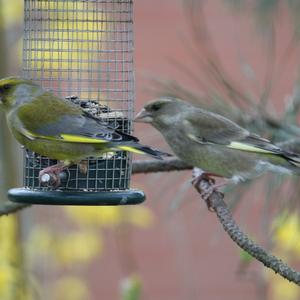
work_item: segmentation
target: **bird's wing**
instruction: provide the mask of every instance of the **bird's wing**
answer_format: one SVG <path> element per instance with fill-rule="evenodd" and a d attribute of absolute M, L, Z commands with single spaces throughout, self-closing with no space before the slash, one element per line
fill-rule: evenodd
<path fill-rule="evenodd" d="M 28 103 L 26 103 L 20 106 L 17 111 L 17 116 L 20 129 L 19 131 L 30 139 L 44 138 L 42 139 L 58 140 L 66 142 L 79 143 L 97 143 L 120 142 L 130 141 L 137 142 L 138 139 L 130 135 L 121 132 L 107 125 L 107 124 L 79 108 L 75 105 L 67 101 L 57 97 L 52 94 L 47 92 Z"/>
<path fill-rule="evenodd" d="M 269 141 L 257 135 L 249 133 L 250 132 L 231 121 L 219 115 L 198 109 L 188 114 L 184 122 L 185 132 L 189 138 L 202 144 L 213 144 L 222 145 L 234 149 L 253 152 L 275 154 L 282 155 L 282 150 L 278 147 L 274 145 Z"/>

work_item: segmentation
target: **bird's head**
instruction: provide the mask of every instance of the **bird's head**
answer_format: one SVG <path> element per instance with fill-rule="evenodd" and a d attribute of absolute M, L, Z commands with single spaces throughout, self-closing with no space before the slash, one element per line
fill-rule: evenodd
<path fill-rule="evenodd" d="M 35 92 L 39 86 L 29 80 L 17 77 L 8 77 L 6 78 L 0 79 L 0 105 L 4 110 L 8 110 L 14 106 L 14 105 L 27 100 L 30 95 L 34 94 L 34 90 Z"/>
<path fill-rule="evenodd" d="M 164 97 L 154 100 L 153 100 L 146 104 L 142 110 L 137 114 L 134 120 L 136 122 L 147 123 L 151 123 L 155 127 L 159 128 L 162 127 L 171 126 L 177 121 L 181 114 L 182 111 L 183 113 L 186 109 L 186 107 L 190 107 L 190 104 L 179 99 L 171 97 Z"/>

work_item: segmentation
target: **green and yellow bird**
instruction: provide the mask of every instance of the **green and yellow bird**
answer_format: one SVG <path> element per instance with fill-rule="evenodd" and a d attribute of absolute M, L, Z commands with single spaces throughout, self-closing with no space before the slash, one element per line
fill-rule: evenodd
<path fill-rule="evenodd" d="M 57 97 L 51 92 L 45 90 L 35 83 L 29 80 L 15 77 L 0 79 L 0 105 L 5 111 L 8 127 L 19 143 L 23 145 L 28 149 L 43 156 L 62 161 L 56 165 L 45 169 L 40 174 L 40 176 L 46 172 L 51 172 L 57 175 L 65 168 L 71 164 L 78 163 L 89 156 L 98 157 L 108 152 L 113 152 L 122 150 L 140 154 L 147 154 L 159 159 L 168 154 L 159 151 L 140 144 L 138 139 L 132 135 L 126 134 L 114 128 L 109 126 L 99 119 L 90 114 L 68 100 Z"/>
<path fill-rule="evenodd" d="M 236 124 L 230 120 L 220 115 L 194 106 L 182 100 L 170 97 L 164 97 L 152 101 L 145 105 L 143 109 L 136 116 L 135 121 L 139 122 L 150 123 L 161 133 L 176 155 L 185 162 L 190 165 L 201 169 L 207 174 L 226 178 L 236 182 L 242 181 L 253 178 L 260 175 L 266 171 L 274 171 L 279 173 L 300 174 L 300 155 L 286 151 L 271 143 L 270 141 L 250 132 Z"/>

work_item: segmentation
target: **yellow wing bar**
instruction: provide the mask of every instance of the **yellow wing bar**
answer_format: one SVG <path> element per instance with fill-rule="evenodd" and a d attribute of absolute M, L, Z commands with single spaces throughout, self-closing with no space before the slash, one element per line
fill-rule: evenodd
<path fill-rule="evenodd" d="M 260 153 L 270 154 L 274 154 L 274 152 L 253 146 L 251 145 L 238 142 L 232 142 L 226 147 L 243 151 L 246 151 Z"/>
<path fill-rule="evenodd" d="M 64 141 L 78 143 L 107 143 L 107 141 L 102 139 L 91 138 L 80 136 L 68 134 L 61 134 L 60 136 L 62 137 Z"/>
<path fill-rule="evenodd" d="M 119 146 L 118 148 L 122 150 L 131 152 L 139 154 L 144 154 L 146 153 L 142 151 L 130 146 Z"/>

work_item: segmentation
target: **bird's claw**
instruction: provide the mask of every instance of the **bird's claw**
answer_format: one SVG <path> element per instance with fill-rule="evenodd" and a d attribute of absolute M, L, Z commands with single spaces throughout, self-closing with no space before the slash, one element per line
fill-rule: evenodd
<path fill-rule="evenodd" d="M 79 169 L 79 170 L 81 173 L 86 175 L 88 171 L 88 161 L 86 160 L 81 161 L 78 165 Z"/>
<path fill-rule="evenodd" d="M 213 212 L 215 211 L 210 200 L 211 195 L 215 192 L 217 191 L 216 187 L 212 185 L 208 184 L 208 182 L 202 181 L 200 182 L 200 186 L 202 182 L 201 192 L 200 190 L 200 195 L 205 202 L 209 211 Z"/>
<path fill-rule="evenodd" d="M 46 168 L 40 171 L 39 174 L 39 181 L 42 186 L 47 186 L 55 188 L 59 187 L 61 183 L 61 180 L 64 176 L 65 175 L 61 172 L 66 168 L 64 165 L 58 164 Z"/>
<path fill-rule="evenodd" d="M 209 211 L 213 212 L 215 211 L 210 200 L 211 195 L 215 192 L 217 191 L 217 189 L 216 182 L 214 178 L 210 177 L 210 174 L 205 173 L 201 173 L 200 175 L 192 179 L 192 184 L 199 193 L 201 197 L 206 203 Z"/>
<path fill-rule="evenodd" d="M 209 176 L 210 175 L 206 173 L 202 173 L 202 174 L 194 178 L 193 178 L 191 182 L 193 186 L 197 189 L 197 187 L 201 188 L 201 183 L 202 181 L 206 181 L 208 184 L 213 185 L 214 185 L 216 181 L 215 180 L 215 179 Z"/>

